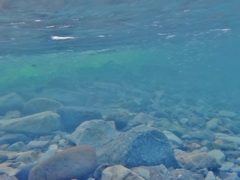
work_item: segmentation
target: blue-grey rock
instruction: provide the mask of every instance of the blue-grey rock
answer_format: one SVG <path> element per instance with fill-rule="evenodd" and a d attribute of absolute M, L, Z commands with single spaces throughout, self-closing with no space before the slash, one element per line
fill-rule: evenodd
<path fill-rule="evenodd" d="M 65 129 L 69 132 L 73 132 L 79 125 L 85 121 L 95 119 L 102 119 L 102 116 L 100 112 L 94 109 L 90 108 L 81 107 L 71 106 L 65 106 L 67 107 L 62 107 L 58 109 L 57 108 L 57 112 L 61 117 L 61 121 L 64 126 Z"/>
<path fill-rule="evenodd" d="M 218 150 L 213 150 L 207 153 L 209 154 L 216 159 L 217 162 L 221 164 L 226 160 L 226 156 L 225 155 L 222 151 Z"/>
<path fill-rule="evenodd" d="M 200 174 L 195 173 L 185 169 L 175 169 L 171 171 L 169 171 L 164 175 L 163 179 L 166 180 L 203 180 L 203 176 Z"/>
<path fill-rule="evenodd" d="M 174 134 L 172 132 L 168 131 L 163 131 L 164 134 L 168 139 L 171 143 L 173 147 L 182 147 L 183 143 L 183 141 Z"/>
<path fill-rule="evenodd" d="M 216 180 L 216 178 L 213 172 L 211 171 L 210 170 L 207 174 L 207 177 L 206 175 L 205 180 Z"/>
<path fill-rule="evenodd" d="M 214 133 L 216 138 L 216 139 L 220 139 L 221 140 L 225 143 L 230 144 L 234 144 L 238 146 L 240 146 L 240 137 L 232 136 L 227 134 L 219 133 Z"/>
<path fill-rule="evenodd" d="M 8 111 L 17 110 L 21 110 L 23 106 L 24 101 L 21 96 L 20 96 L 16 93 L 10 93 L 8 94 L 0 97 L 0 115 L 6 115 L 4 114 Z"/>
<path fill-rule="evenodd" d="M 234 166 L 234 163 L 232 162 L 224 162 L 226 163 L 222 163 L 221 167 L 219 169 L 220 171 L 225 172 L 231 172 L 231 170 Z"/>
<path fill-rule="evenodd" d="M 4 162 L 4 161 L 8 160 L 8 156 L 5 154 L 0 154 L 0 163 Z"/>
<path fill-rule="evenodd" d="M 209 130 L 204 130 L 202 131 L 197 131 L 190 133 L 192 139 L 202 140 L 206 140 L 213 141 L 215 138 L 215 136 L 213 132 Z"/>
<path fill-rule="evenodd" d="M 114 121 L 116 126 L 117 131 L 118 130 L 122 130 L 127 126 L 128 122 L 132 116 L 128 113 L 124 111 L 123 112 L 119 111 L 115 111 L 117 112 L 113 112 L 107 115 L 105 119 L 108 121 Z"/>
<path fill-rule="evenodd" d="M 5 120 L 1 120 L 0 123 L 0 130 L 6 131 L 9 132 L 22 133 L 38 135 L 43 135 L 50 134 L 54 131 L 62 129 L 62 125 L 60 121 L 60 116 L 56 113 L 50 111 L 46 111 L 46 112 L 39 113 L 32 115 L 27 116 L 20 118 L 11 119 Z"/>
<path fill-rule="evenodd" d="M 198 170 L 204 168 L 212 169 L 216 169 L 220 167 L 220 165 L 216 160 L 215 158 L 211 156 L 206 152 L 202 152 L 198 153 L 186 153 L 178 154 L 176 157 L 179 163 L 181 163 L 184 168 L 188 170 Z"/>
<path fill-rule="evenodd" d="M 152 166 L 156 165 L 163 164 L 168 167 L 172 166 L 173 167 L 179 167 L 178 163 L 175 158 L 173 154 L 170 143 L 164 134 L 160 131 L 158 129 L 144 126 L 138 126 L 126 132 L 121 134 L 115 139 L 102 148 L 99 152 L 99 156 L 98 157 L 100 162 L 112 164 L 121 164 L 127 167 L 148 166 Z"/>
<path fill-rule="evenodd" d="M 18 141 L 20 142 L 17 142 L 9 146 L 6 150 L 9 151 L 21 151 L 23 149 L 24 145 L 24 143 L 22 141 Z"/>
<path fill-rule="evenodd" d="M 38 141 L 37 140 L 29 142 L 26 146 L 26 149 L 30 149 L 28 150 L 33 149 L 40 148 L 41 149 L 46 147 L 50 142 L 48 141 Z"/>
<path fill-rule="evenodd" d="M 70 136 L 70 140 L 77 145 L 81 145 L 86 144 L 92 145 L 96 150 L 98 155 L 98 150 L 104 146 L 115 138 L 116 138 L 119 133 L 118 133 L 116 129 L 112 127 L 109 123 L 103 120 L 92 120 L 84 122 L 80 125 L 77 128 Z"/>
<path fill-rule="evenodd" d="M 6 135 L 2 135 L 0 138 L 0 145 L 7 144 L 12 144 L 16 142 L 21 141 L 25 142 L 29 140 L 30 139 L 26 136 L 22 134 L 4 134 Z"/>
<path fill-rule="evenodd" d="M 54 111 L 58 108 L 62 107 L 63 105 L 59 102 L 51 99 L 43 98 L 34 98 L 36 99 L 32 99 L 24 104 L 23 109 L 24 114 L 29 115 L 38 113 L 46 111 Z"/>

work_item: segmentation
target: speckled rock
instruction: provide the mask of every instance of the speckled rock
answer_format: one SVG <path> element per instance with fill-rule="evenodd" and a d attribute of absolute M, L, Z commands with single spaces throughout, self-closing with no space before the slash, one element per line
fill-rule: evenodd
<path fill-rule="evenodd" d="M 97 165 L 97 161 L 95 152 L 92 146 L 84 145 L 86 146 L 78 146 L 67 149 L 57 154 L 42 162 L 37 165 L 30 171 L 29 180 L 38 180 L 42 179 L 47 180 L 59 180 L 72 179 L 76 178 L 83 179 L 90 174 L 96 169 Z"/>
<path fill-rule="evenodd" d="M 102 116 L 100 112 L 94 109 L 90 108 L 81 107 L 71 106 L 65 106 L 67 107 L 62 107 L 57 110 L 57 112 L 61 117 L 61 121 L 64 126 L 65 129 L 69 132 L 73 132 L 79 125 L 85 121 L 95 119 L 102 119 Z"/>
<path fill-rule="evenodd" d="M 17 110 L 21 110 L 23 105 L 24 101 L 21 96 L 20 96 L 16 93 L 10 93 L 8 94 L 0 97 L 0 115 L 6 115 L 4 114 L 8 111 Z"/>
<path fill-rule="evenodd" d="M 34 114 L 46 111 L 54 111 L 62 106 L 64 106 L 59 102 L 51 99 L 43 98 L 34 98 L 36 99 L 32 99 L 24 104 L 23 108 L 23 112 L 28 115 Z"/>
<path fill-rule="evenodd" d="M 161 164 L 168 166 L 178 167 L 178 164 L 173 154 L 170 143 L 166 137 L 162 132 L 155 128 L 147 127 L 143 125 L 142 126 L 138 126 L 126 132 L 121 134 L 115 139 L 109 143 L 99 150 L 99 155 L 98 157 L 100 162 L 112 164 L 121 164 L 127 167 L 147 166 L 151 166 Z"/>
<path fill-rule="evenodd" d="M 20 118 L 18 118 L 7 120 L 2 120 L 0 123 L 0 130 L 11 132 L 22 133 L 40 135 L 51 134 L 53 131 L 62 129 L 62 126 L 60 120 L 60 116 L 56 113 L 49 111 L 45 111 L 47 112 L 44 112 Z"/>
<path fill-rule="evenodd" d="M 144 178 L 143 178 L 136 173 L 132 171 L 131 170 L 124 167 L 125 166 L 118 165 L 114 165 L 116 166 L 109 167 L 105 169 L 104 170 L 102 174 L 101 180 L 127 180 L 125 179 L 130 180 L 144 180 Z"/>

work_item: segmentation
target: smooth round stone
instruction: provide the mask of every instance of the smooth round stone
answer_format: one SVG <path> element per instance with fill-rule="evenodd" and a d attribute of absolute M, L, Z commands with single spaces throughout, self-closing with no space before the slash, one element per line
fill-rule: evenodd
<path fill-rule="evenodd" d="M 78 146 L 67 149 L 49 158 L 35 166 L 30 172 L 29 176 L 29 180 L 45 179 L 48 180 L 56 180 L 77 179 L 84 179 L 96 169 L 97 165 L 96 153 L 92 146 L 86 145 L 81 145 L 83 146 Z"/>

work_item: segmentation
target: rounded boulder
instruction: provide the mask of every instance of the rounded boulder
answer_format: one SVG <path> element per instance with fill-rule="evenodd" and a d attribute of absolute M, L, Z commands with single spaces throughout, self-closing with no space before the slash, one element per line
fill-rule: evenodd
<path fill-rule="evenodd" d="M 88 145 L 81 145 L 83 146 L 78 146 L 67 149 L 49 158 L 35 166 L 30 172 L 29 176 L 29 180 L 57 180 L 74 179 L 74 178 L 78 179 L 82 179 L 88 176 L 89 175 L 96 169 L 97 165 L 96 153 L 93 147 Z"/>

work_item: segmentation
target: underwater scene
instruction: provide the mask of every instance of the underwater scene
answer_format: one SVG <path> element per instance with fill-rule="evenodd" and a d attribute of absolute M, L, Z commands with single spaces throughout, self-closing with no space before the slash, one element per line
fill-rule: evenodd
<path fill-rule="evenodd" d="M 216 1 L 204 0 L 140 0 L 51 0 L 22 0 L 0 0 L 0 180 L 240 180 L 240 0 L 220 0 Z"/>

